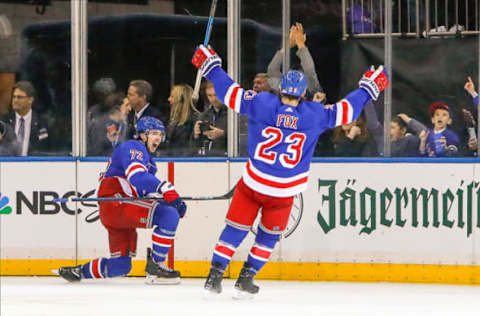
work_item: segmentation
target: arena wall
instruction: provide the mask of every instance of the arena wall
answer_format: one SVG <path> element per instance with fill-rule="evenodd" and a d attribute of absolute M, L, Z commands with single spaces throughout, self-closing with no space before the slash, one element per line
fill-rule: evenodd
<path fill-rule="evenodd" d="M 378 161 L 374 163 L 352 162 L 316 162 L 311 165 L 308 190 L 296 197 L 288 228 L 268 263 L 258 277 L 272 279 L 303 280 L 380 281 L 473 284 L 480 283 L 479 257 L 480 253 L 480 196 L 478 163 L 431 163 L 419 161 L 392 164 Z M 0 245 L 0 275 L 51 275 L 50 270 L 62 265 L 82 263 L 91 258 L 109 255 L 106 232 L 98 218 L 98 205 L 93 202 L 56 204 L 53 198 L 73 196 L 77 190 L 79 196 L 93 196 L 99 172 L 105 168 L 105 161 L 81 161 L 73 159 L 67 161 L 0 161 Z M 213 248 L 224 225 L 224 218 L 230 201 L 189 201 L 187 215 L 180 223 L 174 249 L 175 267 L 188 277 L 203 277 L 207 275 Z M 245 161 L 224 160 L 203 162 L 186 160 L 174 162 L 174 182 L 179 192 L 186 196 L 205 196 L 220 195 L 228 191 L 240 177 Z M 150 245 L 151 230 L 139 230 L 137 255 L 131 275 L 143 275 L 146 247 Z M 251 234 L 238 250 L 227 274 L 236 278 L 255 235 Z M 165 178 L 169 171 L 168 162 L 158 161 L 159 177 Z"/>

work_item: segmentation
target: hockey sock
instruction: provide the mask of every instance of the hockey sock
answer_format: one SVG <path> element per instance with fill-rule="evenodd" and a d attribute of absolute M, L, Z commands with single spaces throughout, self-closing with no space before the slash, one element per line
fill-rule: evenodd
<path fill-rule="evenodd" d="M 258 230 L 254 245 L 252 247 L 249 253 L 247 261 L 252 267 L 252 272 L 256 274 L 265 264 L 268 260 L 276 244 L 280 237 L 280 234 L 271 234 L 264 232 L 259 226 Z"/>
<path fill-rule="evenodd" d="M 93 260 L 82 266 L 82 273 L 84 278 L 107 278 L 127 275 L 131 269 L 131 258 L 127 256 L 121 256 L 123 257 L 109 258 L 98 258 Z"/>
<path fill-rule="evenodd" d="M 222 233 L 215 247 L 215 248 L 212 260 L 212 266 L 214 262 L 219 262 L 222 266 L 222 270 L 225 270 L 237 248 L 246 236 L 248 234 L 248 230 L 242 230 L 233 227 L 227 224 Z"/>
<path fill-rule="evenodd" d="M 156 225 L 152 235 L 152 257 L 155 262 L 161 262 L 165 261 L 167 255 L 174 241 L 175 234 L 178 224 L 179 220 L 179 216 L 177 210 L 172 207 L 163 205 L 159 205 L 156 209 L 153 218 L 153 224 Z"/>

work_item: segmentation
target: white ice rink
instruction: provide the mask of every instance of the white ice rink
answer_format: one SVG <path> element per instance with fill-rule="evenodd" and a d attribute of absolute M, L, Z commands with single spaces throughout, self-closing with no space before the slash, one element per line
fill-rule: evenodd
<path fill-rule="evenodd" d="M 224 290 L 222 294 L 205 300 L 203 289 L 203 279 L 183 279 L 181 285 L 167 286 L 151 286 L 144 284 L 142 278 L 127 278 L 104 280 L 90 280 L 77 284 L 70 284 L 57 277 L 1 277 L 1 316 L 26 316 L 127 315 L 131 316 L 200 315 L 244 316 L 269 315 L 319 315 L 323 316 L 360 315 L 436 315 L 469 316 L 480 315 L 480 287 L 468 286 L 379 283 L 294 282 L 286 281 L 256 281 L 261 287 L 260 294 L 251 301 L 238 301 L 232 299 L 234 281 L 227 279 L 223 281 Z"/>

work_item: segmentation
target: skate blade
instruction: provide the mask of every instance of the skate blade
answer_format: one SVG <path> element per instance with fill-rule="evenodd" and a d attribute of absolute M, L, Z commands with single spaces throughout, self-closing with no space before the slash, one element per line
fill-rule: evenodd
<path fill-rule="evenodd" d="M 214 291 L 204 288 L 203 291 L 204 291 L 203 298 L 206 300 L 212 299 L 219 296 L 221 292 L 218 292 Z"/>
<path fill-rule="evenodd" d="M 151 285 L 175 285 L 180 284 L 181 281 L 179 277 L 177 278 L 159 278 L 156 276 L 147 275 L 145 281 L 146 284 Z"/>
<path fill-rule="evenodd" d="M 243 291 L 236 289 L 234 289 L 233 299 L 238 300 L 252 300 L 256 294 L 248 293 L 250 292 Z"/>

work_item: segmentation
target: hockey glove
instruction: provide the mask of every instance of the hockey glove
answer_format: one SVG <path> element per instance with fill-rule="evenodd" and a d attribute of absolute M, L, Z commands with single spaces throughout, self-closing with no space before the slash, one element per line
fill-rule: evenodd
<path fill-rule="evenodd" d="M 372 65 L 371 69 L 365 73 L 362 77 L 359 82 L 359 87 L 363 89 L 371 96 L 373 100 L 377 100 L 381 92 L 389 85 L 388 76 L 385 68 L 381 65 L 376 69 Z"/>
<path fill-rule="evenodd" d="M 177 209 L 180 218 L 183 218 L 185 215 L 187 208 L 187 207 L 184 201 L 180 198 L 180 197 L 169 203 L 166 204 Z"/>
<path fill-rule="evenodd" d="M 203 76 L 206 76 L 213 68 L 220 67 L 222 62 L 220 57 L 210 48 L 206 48 L 204 45 L 200 45 L 195 52 L 194 56 L 193 56 L 191 61 L 194 66 L 200 70 Z"/>
<path fill-rule="evenodd" d="M 174 188 L 173 184 L 170 184 L 172 183 L 164 181 L 159 187 L 158 192 L 162 194 L 166 205 L 172 206 L 172 207 L 176 208 L 178 212 L 180 217 L 183 218 L 186 212 L 186 205 L 183 201 L 179 196 L 179 195 Z"/>

